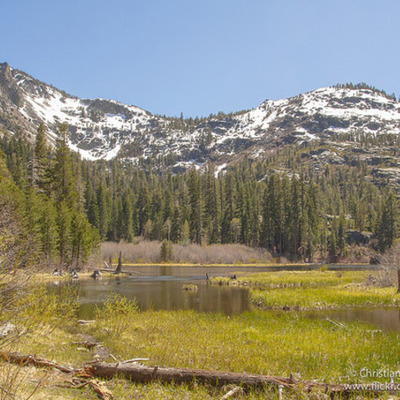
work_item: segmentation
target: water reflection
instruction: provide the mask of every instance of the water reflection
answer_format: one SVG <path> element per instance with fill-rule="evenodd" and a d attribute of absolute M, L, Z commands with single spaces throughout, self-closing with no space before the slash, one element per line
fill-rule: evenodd
<path fill-rule="evenodd" d="M 80 318 L 87 319 L 93 318 L 93 312 L 96 306 L 102 304 L 106 299 L 109 293 L 114 292 L 131 299 L 135 298 L 140 309 L 145 310 L 150 308 L 158 310 L 163 309 L 167 310 L 188 309 L 204 312 L 218 312 L 228 314 L 240 313 L 250 309 L 248 289 L 234 287 L 223 287 L 207 285 L 204 279 L 197 280 L 192 277 L 172 276 L 144 276 L 138 277 L 120 276 L 122 277 L 103 278 L 99 280 L 84 280 L 74 283 L 78 288 L 80 307 Z M 197 291 L 187 291 L 182 288 L 185 283 L 197 284 Z"/>
<path fill-rule="evenodd" d="M 161 266 L 135 266 L 132 270 L 136 274 L 131 276 L 123 275 L 105 278 L 76 281 L 69 283 L 76 286 L 79 294 L 80 308 L 80 319 L 91 319 L 96 305 L 101 305 L 106 299 L 109 293 L 114 292 L 131 299 L 135 298 L 141 310 L 151 309 L 164 309 L 168 310 L 187 309 L 204 312 L 213 312 L 229 314 L 237 314 L 250 309 L 249 291 L 245 288 L 207 285 L 205 278 L 207 272 L 209 276 L 230 276 L 241 271 L 250 272 L 256 272 L 286 270 L 307 270 L 316 269 L 320 266 L 301 267 L 297 266 L 253 267 L 239 266 L 233 267 L 193 267 L 170 265 Z M 395 331 L 400 330 L 400 309 L 386 309 L 364 309 L 327 310 L 321 311 L 300 313 L 306 317 L 322 319 L 327 318 L 344 322 L 360 321 L 372 324 L 379 329 L 387 331 Z M 367 268 L 367 266 L 346 266 L 336 265 L 327 267 L 331 269 L 345 269 L 350 270 Z M 182 289 L 183 285 L 189 283 L 197 285 L 198 291 L 188 291 Z M 57 292 L 60 285 L 54 285 L 49 290 Z M 128 270 L 130 266 L 123 266 Z"/>

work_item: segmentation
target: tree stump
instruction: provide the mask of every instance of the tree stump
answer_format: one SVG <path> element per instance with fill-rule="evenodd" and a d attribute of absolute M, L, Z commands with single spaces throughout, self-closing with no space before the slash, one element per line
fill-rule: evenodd
<path fill-rule="evenodd" d="M 121 273 L 122 269 L 122 252 L 119 253 L 118 261 L 118 265 L 115 272 L 117 273 Z"/>

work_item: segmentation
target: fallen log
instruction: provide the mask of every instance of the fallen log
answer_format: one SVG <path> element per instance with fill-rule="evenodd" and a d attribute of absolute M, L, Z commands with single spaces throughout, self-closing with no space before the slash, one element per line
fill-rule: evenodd
<path fill-rule="evenodd" d="M 22 365 L 33 365 L 37 367 L 54 368 L 66 373 L 70 373 L 74 371 L 74 370 L 63 366 L 51 361 L 41 358 L 36 357 L 31 355 L 24 355 L 14 352 L 6 352 L 2 351 L 4 352 L 0 352 L 0 359 L 6 362 Z"/>
<path fill-rule="evenodd" d="M 104 382 L 101 382 L 97 380 L 93 379 L 88 380 L 86 379 L 73 378 L 73 380 L 67 381 L 62 384 L 56 385 L 59 387 L 66 388 L 81 389 L 87 386 L 91 388 L 95 391 L 97 395 L 100 400 L 112 400 L 113 396 L 112 392 L 106 387 Z"/>
<path fill-rule="evenodd" d="M 33 365 L 36 367 L 47 368 L 53 368 L 68 374 L 78 375 L 82 378 L 73 378 L 63 386 L 66 387 L 70 387 L 81 388 L 87 385 L 93 389 L 101 400 L 112 400 L 113 396 L 112 392 L 108 390 L 104 383 L 94 379 L 93 380 L 91 375 L 87 375 L 85 371 L 72 369 L 63 366 L 53 361 L 48 360 L 31 355 L 24 355 L 14 352 L 4 352 L 0 352 L 0 359 L 6 362 L 22 366 Z"/>
<path fill-rule="evenodd" d="M 262 389 L 268 386 L 273 386 L 279 389 L 283 388 L 308 392 L 315 390 L 327 393 L 332 397 L 339 395 L 345 398 L 352 394 L 366 393 L 370 396 L 380 396 L 384 393 L 395 394 L 400 392 L 400 383 L 376 384 L 332 384 L 313 381 L 301 381 L 291 377 L 273 377 L 261 375 L 204 370 L 178 368 L 150 367 L 138 364 L 129 364 L 122 362 L 112 363 L 92 362 L 81 369 L 71 369 L 60 365 L 55 362 L 29 355 L 2 351 L 0 355 L 0 360 L 24 366 L 33 365 L 37 367 L 54 368 L 79 378 L 81 386 L 88 384 L 86 380 L 91 380 L 90 386 L 107 400 L 113 395 L 103 385 L 97 386 L 97 381 L 93 381 L 93 377 L 102 378 L 112 378 L 117 375 L 139 383 L 147 383 L 158 380 L 162 383 L 188 384 L 194 382 L 201 384 L 207 384 L 218 387 L 232 385 L 239 386 L 243 389 L 257 388 Z"/>
<path fill-rule="evenodd" d="M 122 274 L 133 275 L 137 275 L 140 273 L 136 271 L 129 271 L 121 270 L 117 272 L 112 270 L 102 268 L 98 270 L 102 272 L 107 272 L 113 274 Z"/>
<path fill-rule="evenodd" d="M 398 393 L 400 385 L 394 384 L 394 390 L 387 386 L 383 389 L 375 384 L 356 385 L 333 384 L 310 381 L 303 381 L 297 380 L 292 377 L 288 378 L 284 377 L 272 377 L 264 375 L 255 375 L 243 373 L 237 373 L 192 369 L 174 368 L 152 367 L 141 365 L 129 365 L 121 363 L 108 363 L 98 362 L 87 366 L 85 370 L 94 377 L 103 378 L 111 378 L 118 376 L 140 383 L 148 383 L 154 381 L 158 381 L 169 384 L 174 383 L 179 384 L 183 383 L 188 384 L 195 382 L 198 384 L 207 384 L 218 387 L 230 385 L 238 385 L 245 390 L 252 388 L 257 388 L 262 389 L 268 386 L 273 386 L 277 388 L 283 388 L 308 392 L 316 390 L 328 393 L 332 396 L 339 395 L 344 398 L 351 394 L 358 393 L 367 393 L 371 396 L 380 396 L 384 393 Z"/>
<path fill-rule="evenodd" d="M 253 375 L 242 373 L 237 373 L 214 371 L 191 369 L 167 368 L 159 367 L 150 367 L 142 365 L 131 365 L 124 363 L 108 363 L 98 362 L 90 365 L 86 369 L 89 373 L 96 377 L 103 378 L 112 378 L 117 375 L 131 380 L 136 382 L 147 383 L 156 380 L 166 383 L 190 383 L 195 380 L 198 384 L 209 384 L 213 386 L 236 385 L 240 384 L 243 387 L 262 387 L 267 384 L 279 385 L 283 385 L 287 387 L 292 387 L 294 383 L 291 378 L 278 378 L 259 375 Z"/>
<path fill-rule="evenodd" d="M 95 323 L 97 321 L 95 320 L 78 320 L 78 322 L 77 320 L 78 324 L 82 325 L 86 325 Z"/>

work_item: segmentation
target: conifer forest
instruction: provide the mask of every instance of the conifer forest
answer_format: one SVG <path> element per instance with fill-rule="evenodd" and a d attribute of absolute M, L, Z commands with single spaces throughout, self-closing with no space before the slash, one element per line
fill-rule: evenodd
<path fill-rule="evenodd" d="M 30 145 L 21 135 L 12 137 L 5 135 L 0 139 L 1 159 L 0 199 L 7 212 L 3 216 L 5 225 L 18 231 L 18 235 L 10 234 L 13 239 L 7 246 L 16 246 L 29 239 L 29 253 L 18 259 L 21 264 L 30 256 L 47 264 L 57 259 L 63 265 L 80 266 L 101 241 L 132 242 L 136 236 L 147 240 L 168 241 L 181 244 L 195 243 L 200 245 L 237 243 L 256 248 L 265 248 L 274 256 L 283 256 L 295 261 L 334 260 L 347 255 L 351 244 L 349 237 L 350 232 L 359 232 L 370 237 L 369 246 L 377 251 L 383 252 L 392 245 L 397 236 L 398 212 L 396 193 L 388 184 L 377 185 L 366 178 L 370 167 L 361 162 L 356 165 L 328 165 L 317 171 L 301 161 L 301 149 L 285 148 L 260 161 L 241 160 L 219 175 L 211 161 L 203 168 L 175 174 L 151 160 L 145 165 L 135 166 L 117 159 L 110 161 L 92 161 L 82 160 L 68 148 L 68 125 L 60 125 L 55 146 L 50 146 L 46 140 L 46 128 L 42 123 L 38 130 L 35 143 Z"/>

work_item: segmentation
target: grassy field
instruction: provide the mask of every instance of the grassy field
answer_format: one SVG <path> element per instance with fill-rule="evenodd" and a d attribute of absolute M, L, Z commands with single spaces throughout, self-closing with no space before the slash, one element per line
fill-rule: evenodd
<path fill-rule="evenodd" d="M 278 272 L 251 274 L 245 274 L 234 280 L 227 278 L 212 278 L 210 283 L 221 285 L 236 285 L 249 287 L 252 304 L 261 309 L 284 310 L 292 310 L 333 309 L 347 307 L 396 306 L 400 306 L 400 296 L 394 287 L 378 287 L 369 283 L 370 271 L 313 271 L 295 272 L 284 271 Z"/>
<path fill-rule="evenodd" d="M 32 294 L 31 306 L 24 311 L 26 315 L 40 314 L 39 322 L 13 346 L 14 350 L 43 357 L 67 366 L 80 366 L 94 359 L 96 351 L 83 348 L 80 342 L 88 338 L 96 339 L 106 350 L 104 360 L 114 362 L 109 353 L 120 361 L 133 358 L 149 358 L 148 365 L 204 369 L 261 374 L 287 377 L 292 373 L 297 379 L 334 383 L 388 382 L 388 378 L 375 378 L 366 376 L 361 371 L 398 371 L 400 357 L 399 332 L 382 332 L 375 327 L 356 322 L 338 326 L 326 320 L 309 318 L 296 308 L 307 309 L 373 305 L 397 305 L 400 299 L 393 288 L 375 288 L 365 284 L 370 272 L 341 272 L 315 271 L 311 272 L 280 272 L 255 274 L 238 277 L 238 282 L 251 288 L 253 300 L 262 302 L 262 308 L 281 308 L 285 304 L 291 311 L 259 309 L 233 316 L 189 311 L 139 311 L 134 303 L 118 296 L 111 297 L 96 314 L 96 323 L 85 326 L 78 325 L 73 313 L 74 305 L 68 301 L 68 293 L 58 302 L 41 294 Z M 220 399 L 230 388 L 215 388 L 198 385 L 162 385 L 157 382 L 145 385 L 131 383 L 121 379 L 114 379 L 106 383 L 116 399 Z M 6 364 L 0 364 L 2 377 L 10 375 L 12 370 L 17 371 L 20 378 L 18 382 L 20 393 L 26 394 L 35 389 L 37 382 L 42 382 L 31 399 L 95 399 L 97 395 L 87 387 L 76 389 L 61 387 L 66 379 L 61 373 L 47 372 L 30 367 L 10 367 Z M 280 399 L 276 388 L 237 395 L 237 399 Z M 284 399 L 323 399 L 325 395 L 284 391 Z M 384 394 L 381 398 L 396 398 Z"/>
<path fill-rule="evenodd" d="M 36 354 L 68 366 L 79 366 L 94 358 L 93 350 L 83 350 L 78 342 L 88 335 L 95 337 L 119 360 L 141 357 L 149 358 L 148 365 L 196 368 L 263 374 L 275 376 L 288 376 L 292 374 L 299 379 L 336 383 L 363 382 L 372 380 L 361 376 L 362 369 L 397 371 L 400 357 L 399 336 L 398 332 L 384 333 L 371 326 L 354 323 L 339 329 L 327 321 L 309 319 L 296 312 L 253 311 L 234 316 L 215 314 L 203 314 L 190 311 L 155 311 L 137 312 L 134 307 L 126 313 L 119 314 L 121 307 L 115 306 L 113 317 L 99 314 L 96 325 L 82 327 L 74 324 L 48 332 L 30 334 L 19 343 L 18 350 L 25 353 Z M 201 386 L 172 385 L 166 386 L 156 383 L 148 385 L 133 384 L 121 379 L 114 379 L 106 383 L 117 399 L 175 399 L 210 399 L 219 398 L 228 390 Z M 33 388 L 35 379 L 43 379 L 43 385 L 33 398 L 40 399 L 47 395 L 53 399 L 97 398 L 87 387 L 81 390 L 61 388 L 54 384 L 61 384 L 65 378 L 59 373 L 46 376 L 44 372 L 29 367 L 24 373 L 26 390 Z M 273 388 L 265 392 L 255 392 L 237 397 L 259 399 L 266 397 L 278 399 L 278 395 Z M 310 398 L 298 392 L 285 394 L 285 398 Z M 107 361 L 114 362 L 110 356 Z"/>

